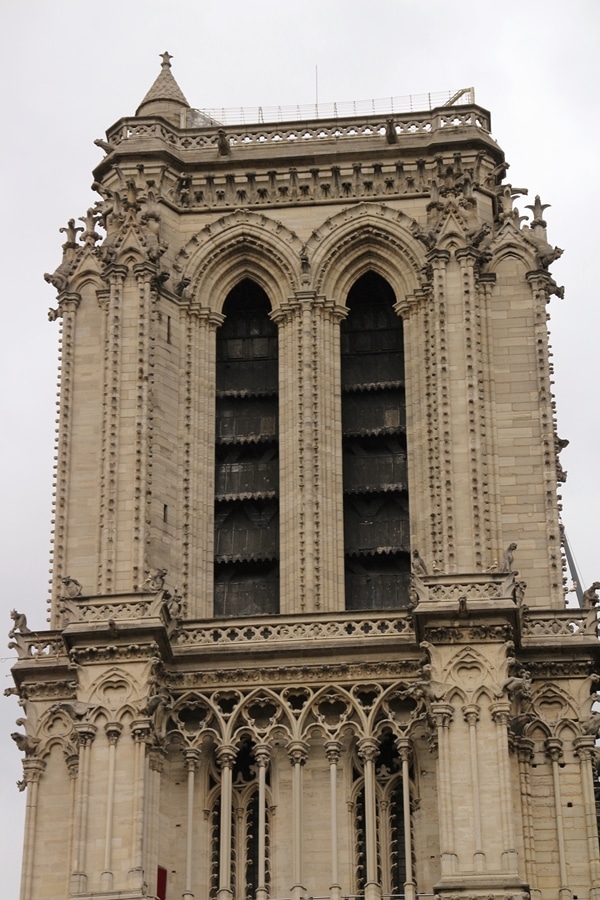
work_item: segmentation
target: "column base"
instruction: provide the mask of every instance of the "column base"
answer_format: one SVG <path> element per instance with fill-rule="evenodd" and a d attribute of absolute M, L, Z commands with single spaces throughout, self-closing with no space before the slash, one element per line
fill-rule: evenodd
<path fill-rule="evenodd" d="M 302 885 L 294 885 L 290 890 L 290 900 L 305 900 L 306 890 Z"/>
<path fill-rule="evenodd" d="M 572 900 L 572 891 L 568 888 L 562 887 L 559 891 L 559 900 Z"/>
<path fill-rule="evenodd" d="M 217 900 L 232 900 L 232 896 L 233 896 L 232 892 L 230 888 L 220 888 L 217 893 Z"/>
<path fill-rule="evenodd" d="M 404 900 L 416 900 L 416 886 L 414 882 L 404 882 Z"/>
<path fill-rule="evenodd" d="M 142 868 L 135 868 L 129 870 L 128 877 L 129 885 L 130 889 L 135 890 L 142 890 L 144 883 L 144 872 Z"/>
<path fill-rule="evenodd" d="M 340 885 L 336 884 L 335 885 L 331 885 L 329 890 L 330 896 L 330 900 L 342 900 L 342 890 Z"/>
<path fill-rule="evenodd" d="M 382 893 L 380 883 L 370 882 L 365 885 L 364 896 L 365 900 L 381 900 Z"/>
<path fill-rule="evenodd" d="M 474 853 L 474 871 L 478 873 L 482 873 L 486 871 L 486 859 L 485 854 L 481 851 Z"/>
<path fill-rule="evenodd" d="M 72 873 L 70 877 L 70 894 L 82 894 L 87 892 L 87 876 L 82 873 Z"/>
<path fill-rule="evenodd" d="M 112 871 L 105 870 L 101 874 L 101 889 L 104 891 L 111 891 L 113 887 L 113 875 Z"/>
<path fill-rule="evenodd" d="M 457 870 L 458 866 L 458 859 L 455 853 L 441 853 L 441 873 L 442 877 L 453 875 Z"/>

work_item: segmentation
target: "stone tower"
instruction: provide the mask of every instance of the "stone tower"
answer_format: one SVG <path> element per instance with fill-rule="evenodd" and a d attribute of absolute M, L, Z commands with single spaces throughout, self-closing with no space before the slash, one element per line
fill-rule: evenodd
<path fill-rule="evenodd" d="M 62 332 L 51 630 L 33 633 L 15 611 L 10 643 L 20 656 L 13 670 L 25 717 L 13 737 L 23 754 L 27 812 L 21 900 L 175 898 L 219 900 L 438 896 L 447 900 L 600 900 L 600 862 L 594 800 L 595 742 L 600 716 L 593 712 L 599 657 L 594 588 L 587 590 L 584 609 L 565 608 L 557 484 L 562 476 L 551 389 L 546 307 L 557 288 L 548 267 L 561 251 L 548 244 L 543 205 L 536 196 L 528 225 L 512 203 L 521 191 L 506 183 L 505 155 L 490 135 L 490 115 L 467 93 L 420 112 L 370 110 L 307 118 L 300 109 L 277 124 L 243 124 L 190 108 L 164 55 L 160 74 L 134 115 L 110 127 L 94 177 L 100 201 L 64 229 L 63 262 L 46 278 L 58 292 L 54 318 Z"/>

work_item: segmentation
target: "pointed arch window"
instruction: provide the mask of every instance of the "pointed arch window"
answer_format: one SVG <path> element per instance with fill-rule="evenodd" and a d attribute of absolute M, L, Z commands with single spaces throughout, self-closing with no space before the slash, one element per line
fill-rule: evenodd
<path fill-rule="evenodd" d="M 230 874 L 230 887 L 233 900 L 255 900 L 259 877 L 258 849 L 259 845 L 259 795 L 257 769 L 254 758 L 254 745 L 249 739 L 241 744 L 233 770 Z M 220 873 L 220 841 L 221 825 L 220 772 L 212 759 L 209 770 L 209 810 L 211 853 L 211 862 L 209 898 L 213 900 L 217 897 Z M 265 813 L 265 889 L 269 892 L 270 882 L 270 777 L 267 769 L 267 803 Z"/>
<path fill-rule="evenodd" d="M 270 303 L 264 291 L 251 280 L 245 279 L 230 292 L 222 309 L 226 319 L 217 331 L 215 491 L 215 616 L 245 616 L 277 613 L 279 608 L 279 535 L 278 398 L 278 355 L 277 328 L 270 318 Z"/>
<path fill-rule="evenodd" d="M 408 605 L 410 555 L 403 322 L 394 311 L 395 296 L 389 284 L 376 273 L 368 272 L 357 280 L 347 298 L 348 316 L 341 324 L 341 359 L 346 609 L 379 609 L 396 608 Z"/>
<path fill-rule="evenodd" d="M 377 877 L 384 896 L 403 896 L 407 874 L 406 859 L 406 848 L 412 844 L 412 835 L 406 840 L 401 765 L 392 735 L 387 733 L 381 742 L 379 755 L 375 763 L 376 781 L 375 787 L 377 832 Z M 365 801 L 363 767 L 356 753 L 353 759 L 353 797 L 355 880 L 355 894 L 364 894 L 366 879 Z"/>

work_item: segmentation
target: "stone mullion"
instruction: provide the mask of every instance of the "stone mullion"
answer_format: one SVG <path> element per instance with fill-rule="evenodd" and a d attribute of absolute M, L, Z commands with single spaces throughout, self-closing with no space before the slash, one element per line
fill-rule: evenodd
<path fill-rule="evenodd" d="M 75 358 L 75 339 L 76 321 L 75 314 L 81 300 L 80 294 L 66 292 L 60 295 L 59 306 L 62 316 L 62 324 L 60 340 L 60 397 L 57 426 L 57 456 L 55 512 L 53 561 L 53 598 L 59 596 L 62 577 L 67 574 L 68 558 L 68 530 L 72 441 L 71 422 L 71 413 L 73 406 L 73 393 Z M 51 618 L 51 627 L 56 628 L 59 622 L 57 603 L 52 605 Z"/>
<path fill-rule="evenodd" d="M 455 873 L 457 865 L 457 858 L 454 846 L 454 833 L 452 815 L 453 806 L 452 789 L 452 777 L 449 742 L 449 728 L 454 712 L 452 705 L 436 702 L 431 704 L 431 711 L 437 730 L 438 760 L 438 776 L 437 780 L 439 812 L 439 828 L 441 863 L 441 876 L 447 876 Z"/>
<path fill-rule="evenodd" d="M 183 558 L 183 580 L 188 616 L 192 618 L 213 616 L 214 575 L 213 571 L 214 541 L 215 453 L 216 425 L 215 419 L 216 387 L 216 329 L 224 320 L 222 316 L 195 305 L 188 310 L 186 359 L 189 369 L 189 385 L 185 401 L 184 418 L 183 526 L 184 537 Z"/>
<path fill-rule="evenodd" d="M 557 738 L 548 738 L 545 742 L 546 753 L 550 760 L 552 773 L 554 801 L 554 820 L 556 824 L 560 882 L 559 893 L 559 900 L 569 900 L 572 896 L 571 892 L 567 885 L 568 876 L 567 871 L 567 863 L 565 850 L 564 827 L 562 812 L 562 801 L 561 796 L 559 763 L 563 756 L 562 741 Z"/>
<path fill-rule="evenodd" d="M 90 762 L 91 746 L 96 733 L 95 726 L 85 723 L 75 725 L 75 729 L 79 743 L 79 757 L 74 830 L 72 870 L 70 882 L 70 893 L 85 893 L 87 885 L 86 862 L 87 829 L 89 809 Z"/>
<path fill-rule="evenodd" d="M 316 555 L 317 575 L 318 581 L 314 607 L 321 611 L 336 611 L 344 609 L 343 477 L 342 445 L 339 437 L 342 428 L 341 414 L 340 322 L 347 314 L 347 309 L 318 299 L 315 307 L 314 320 L 315 339 L 313 343 L 313 392 L 315 432 L 314 486 L 318 525 Z"/>
<path fill-rule="evenodd" d="M 496 749 L 499 780 L 502 839 L 502 855 L 503 867 L 506 871 L 517 872 L 517 861 L 510 788 L 510 770 L 509 761 L 508 730 L 510 707 L 509 703 L 499 702 L 493 704 L 491 708 L 491 715 L 496 727 Z"/>
<path fill-rule="evenodd" d="M 495 280 L 495 275 L 480 275 L 477 283 L 479 295 L 478 307 L 484 322 L 480 330 L 482 370 L 481 375 L 482 401 L 481 407 L 482 427 L 486 436 L 482 446 L 485 462 L 485 483 L 487 492 L 484 496 L 484 523 L 489 551 L 488 564 L 485 568 L 497 565 L 500 558 L 500 549 L 503 545 L 501 510 L 502 504 L 494 502 L 490 504 L 490 498 L 498 497 L 498 479 L 497 456 L 498 439 L 497 430 L 497 416 L 495 412 L 496 387 L 495 382 L 495 366 L 491 348 L 494 346 L 493 321 L 491 313 L 492 291 Z"/>
<path fill-rule="evenodd" d="M 303 876 L 303 835 L 304 831 L 303 814 L 303 797 L 302 770 L 307 758 L 308 746 L 302 741 L 292 741 L 287 748 L 291 764 L 293 768 L 292 785 L 292 886 L 290 892 L 291 900 L 301 900 L 306 891 L 302 884 Z"/>
<path fill-rule="evenodd" d="M 535 746 L 533 741 L 527 738 L 519 737 L 517 747 L 518 753 L 521 806 L 523 821 L 523 830 L 526 879 L 531 888 L 535 889 L 537 880 L 535 853 L 535 834 L 532 811 L 533 807 L 533 801 L 531 789 L 531 763 Z"/>
<path fill-rule="evenodd" d="M 219 886 L 217 894 L 218 900 L 229 900 L 232 896 L 232 806 L 233 797 L 232 782 L 232 772 L 236 757 L 235 748 L 229 745 L 222 745 L 217 752 L 217 757 L 221 770 L 221 800 L 219 846 Z"/>
<path fill-rule="evenodd" d="M 258 871 L 256 891 L 256 900 L 267 900 L 268 894 L 266 884 L 266 772 L 269 761 L 269 751 L 267 745 L 257 744 L 254 749 L 254 755 L 258 770 Z"/>
<path fill-rule="evenodd" d="M 474 857 L 474 870 L 482 873 L 485 869 L 485 854 L 483 848 L 479 778 L 479 764 L 477 742 L 477 724 L 479 717 L 479 707 L 474 704 L 463 707 L 463 714 L 469 728 L 469 748 L 471 779 L 471 788 L 472 794 L 471 799 L 473 814 L 473 826 L 475 846 Z"/>
<path fill-rule="evenodd" d="M 405 393 L 407 428 L 408 490 L 411 526 L 410 531 L 412 544 L 423 551 L 430 548 L 430 535 L 423 523 L 427 521 L 430 510 L 435 509 L 434 495 L 430 496 L 427 503 L 426 494 L 432 487 L 429 475 L 430 467 L 433 463 L 429 441 L 429 434 L 433 417 L 431 411 L 431 395 L 429 350 L 427 337 L 429 320 L 426 304 L 427 292 L 420 290 L 411 295 L 400 299 L 394 306 L 396 313 L 402 317 L 405 365 Z M 417 452 L 417 448 L 427 448 L 427 452 Z"/>
<path fill-rule="evenodd" d="M 549 275 L 545 272 L 531 272 L 526 275 L 533 294 L 533 309 L 535 317 L 535 338 L 540 424 L 540 438 L 543 455 L 542 475 L 544 484 L 546 523 L 546 545 L 548 549 L 549 571 L 550 578 L 548 588 L 551 605 L 561 607 L 565 604 L 562 590 L 562 569 L 561 546 L 558 517 L 557 480 L 555 439 L 555 428 L 552 393 L 549 371 L 549 348 L 546 306 L 548 299 L 548 287 Z"/>
<path fill-rule="evenodd" d="M 137 283 L 138 300 L 136 401 L 135 428 L 135 454 L 134 473 L 135 493 L 133 514 L 132 556 L 133 582 L 136 586 L 143 582 L 145 570 L 152 564 L 146 558 L 146 551 L 151 539 L 152 509 L 152 431 L 153 416 L 152 389 L 153 368 L 154 364 L 152 342 L 153 288 L 150 280 L 155 276 L 155 266 L 145 263 L 134 267 Z"/>
<path fill-rule="evenodd" d="M 575 738 L 574 745 L 576 754 L 579 758 L 586 834 L 589 860 L 590 890 L 590 900 L 600 900 L 600 852 L 598 840 L 598 830 L 596 818 L 593 771 L 595 747 L 595 739 L 593 735 L 583 735 Z"/>
<path fill-rule="evenodd" d="M 341 900 L 341 887 L 339 882 L 338 837 L 337 794 L 337 767 L 339 762 L 342 744 L 335 740 L 327 740 L 325 744 L 325 752 L 329 763 L 330 785 L 330 806 L 331 854 L 331 871 L 330 900 Z"/>
<path fill-rule="evenodd" d="M 156 893 L 156 884 L 159 856 L 160 803 L 161 777 L 164 766 L 164 755 L 159 747 L 150 747 L 147 754 L 149 773 L 147 823 L 147 876 L 150 894 Z"/>
<path fill-rule="evenodd" d="M 469 505 L 471 512 L 472 535 L 464 535 L 462 552 L 463 562 L 460 567 L 464 570 L 467 566 L 465 552 L 473 553 L 471 564 L 467 567 L 475 571 L 481 569 L 484 559 L 488 559 L 487 544 L 481 538 L 486 536 L 483 530 L 484 512 L 483 506 L 485 493 L 482 445 L 485 431 L 482 413 L 481 378 L 482 374 L 481 355 L 481 340 L 475 272 L 478 254 L 469 248 L 456 251 L 455 255 L 460 265 L 462 288 L 464 323 L 464 353 L 463 362 L 466 392 L 468 433 L 466 437 L 468 449 L 469 481 L 471 492 L 471 501 Z"/>
<path fill-rule="evenodd" d="M 306 330 L 310 329 L 308 304 L 303 305 L 291 299 L 284 309 L 274 311 L 271 316 L 278 328 L 279 386 L 278 410 L 279 428 L 279 513 L 280 535 L 280 581 L 281 613 L 294 613 L 305 611 L 312 570 L 307 560 L 307 524 L 311 528 L 309 506 L 306 501 L 311 485 L 311 477 L 306 458 L 306 415 L 305 411 L 307 388 L 306 354 L 310 352 L 306 345 Z"/>
<path fill-rule="evenodd" d="M 182 899 L 195 897 L 192 887 L 194 852 L 194 811 L 195 789 L 195 776 L 200 756 L 200 751 L 192 748 L 184 750 L 184 755 L 188 774 L 187 781 L 187 804 L 186 827 L 185 881 Z"/>
<path fill-rule="evenodd" d="M 131 889 L 140 889 L 144 881 L 144 827 L 146 803 L 146 777 L 145 752 L 150 730 L 150 723 L 148 719 L 134 720 L 131 725 L 132 736 L 134 741 L 134 767 L 132 783 L 133 796 L 132 801 L 131 865 L 129 871 L 129 885 Z"/>
<path fill-rule="evenodd" d="M 404 832 L 404 845 L 406 872 L 404 887 L 404 900 L 416 900 L 416 885 L 414 879 L 412 853 L 412 831 L 410 797 L 410 779 L 409 766 L 412 749 L 410 739 L 405 737 L 395 739 L 402 765 L 403 816 Z"/>
<path fill-rule="evenodd" d="M 447 322 L 448 316 L 446 278 L 450 254 L 446 251 L 434 251 L 428 255 L 432 270 L 433 309 L 434 313 L 434 330 L 432 366 L 432 379 L 436 402 L 436 417 L 431 429 L 434 442 L 432 454 L 438 465 L 437 478 L 433 475 L 434 501 L 432 516 L 434 555 L 444 572 L 451 572 L 454 561 L 454 533 L 452 488 L 453 482 L 451 418 Z"/>
<path fill-rule="evenodd" d="M 362 738 L 358 745 L 358 752 L 363 762 L 364 774 L 365 831 L 366 870 L 365 875 L 365 900 L 380 900 L 381 894 L 381 886 L 377 879 L 378 872 L 377 861 L 377 827 L 376 802 L 375 762 L 379 752 L 379 747 L 376 740 L 372 738 Z"/>
<path fill-rule="evenodd" d="M 23 854 L 21 876 L 20 900 L 35 900 L 32 892 L 33 884 L 33 875 L 36 852 L 36 830 L 38 795 L 39 782 L 46 766 L 45 760 L 34 758 L 26 758 L 23 762 L 24 777 L 27 785 L 27 799 L 26 804 Z"/>
<path fill-rule="evenodd" d="M 122 724 L 115 722 L 105 724 L 105 730 L 108 741 L 108 751 L 109 755 L 108 762 L 105 830 L 104 853 L 104 862 L 101 880 L 103 890 L 108 891 L 112 890 L 113 886 L 112 857 L 112 844 L 114 821 L 114 804 L 115 782 L 116 756 L 117 743 L 122 729 Z"/>

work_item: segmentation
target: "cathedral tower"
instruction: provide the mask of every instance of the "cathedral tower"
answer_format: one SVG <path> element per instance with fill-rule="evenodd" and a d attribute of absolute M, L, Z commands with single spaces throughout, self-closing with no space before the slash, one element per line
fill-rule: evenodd
<path fill-rule="evenodd" d="M 110 127 L 94 177 L 99 203 L 65 228 L 62 262 L 46 279 L 58 291 L 51 317 L 62 332 L 51 630 L 33 633 L 16 611 L 10 641 L 20 657 L 12 670 L 27 720 L 13 737 L 24 755 L 27 809 L 21 900 L 175 898 L 214 900 L 424 897 L 473 900 L 600 900 L 600 861 L 594 799 L 595 742 L 600 716 L 592 711 L 599 657 L 594 589 L 586 591 L 584 609 L 565 608 L 557 484 L 562 478 L 551 388 L 546 307 L 558 288 L 548 268 L 561 252 L 548 242 L 543 205 L 536 196 L 524 225 L 487 112 L 468 91 L 417 112 L 339 107 L 315 119 L 298 109 L 275 125 L 261 109 L 247 125 L 189 107 L 164 53 L 161 72 L 135 114 Z"/>

